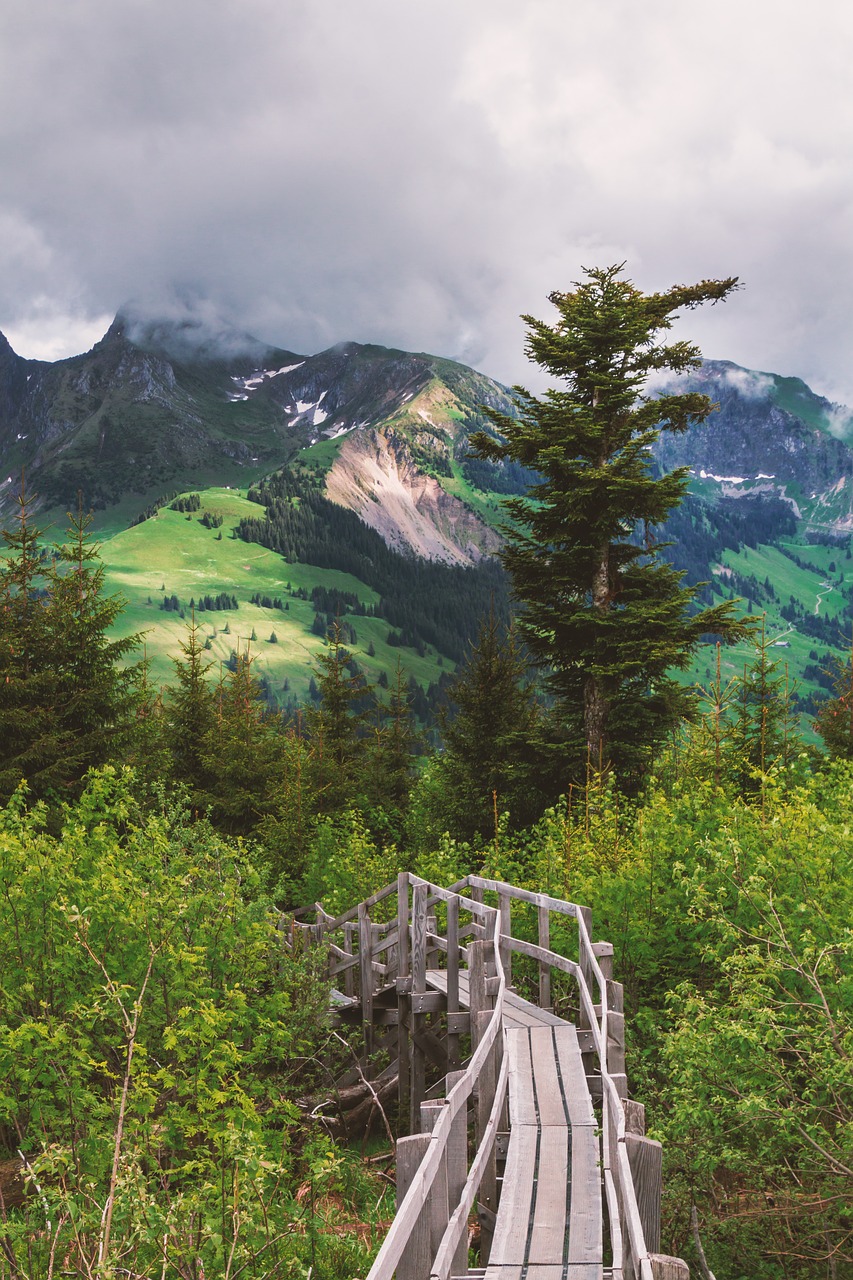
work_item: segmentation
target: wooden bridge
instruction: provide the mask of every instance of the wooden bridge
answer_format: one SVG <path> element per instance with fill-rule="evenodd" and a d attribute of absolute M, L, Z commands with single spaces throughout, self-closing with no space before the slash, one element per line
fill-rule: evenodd
<path fill-rule="evenodd" d="M 338 1018 L 362 1025 L 364 1063 L 386 1048 L 397 1063 L 400 1128 L 411 1131 L 397 1141 L 398 1210 L 366 1280 L 672 1280 L 689 1277 L 685 1262 L 658 1254 L 660 1231 L 661 1145 L 644 1136 L 644 1108 L 627 1097 L 622 987 L 612 979 L 612 944 L 593 941 L 590 909 L 472 874 L 447 890 L 404 872 L 396 881 L 337 918 L 316 907 L 316 922 L 291 927 L 328 951 Z M 568 975 L 572 1022 L 554 1014 L 551 995 L 554 971 Z M 476 1266 L 469 1266 L 469 1232 L 477 1243 Z"/>

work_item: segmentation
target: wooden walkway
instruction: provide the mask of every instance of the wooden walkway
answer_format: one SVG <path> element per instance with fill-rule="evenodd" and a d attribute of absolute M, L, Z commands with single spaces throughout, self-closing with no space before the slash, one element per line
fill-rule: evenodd
<path fill-rule="evenodd" d="M 536 1026 L 506 1030 L 506 1050 L 509 1061 L 510 1142 L 486 1280 L 601 1280 L 603 1272 L 602 1216 L 599 1143 L 595 1118 L 574 1027 L 565 1023 L 560 1026 Z"/>
<path fill-rule="evenodd" d="M 398 1210 L 368 1276 L 375 1280 L 690 1280 L 684 1261 L 660 1254 L 660 1145 L 644 1136 L 644 1108 L 628 1099 L 621 986 L 612 979 L 613 946 L 592 940 L 591 914 L 586 907 L 473 875 L 447 889 L 402 872 L 397 880 L 339 917 L 329 916 L 318 903 L 315 923 L 285 922 L 290 945 L 321 944 L 328 948 L 330 977 L 345 988 L 337 997 L 338 1017 L 363 1028 L 363 1071 L 378 1046 L 396 1055 L 402 1137 L 397 1140 Z M 573 982 L 580 1022 L 577 1028 L 550 1011 L 553 972 Z M 511 988 L 513 953 L 534 961 L 538 977 L 539 1005 L 522 998 Z M 574 929 L 576 959 L 551 949 L 552 918 L 558 919 L 563 945 Z M 474 1214 L 479 1224 L 479 1262 L 469 1270 L 468 1231 Z M 524 925 L 514 930 L 513 903 Z"/>
<path fill-rule="evenodd" d="M 575 1027 L 548 1010 L 544 1010 L 507 989 L 502 1009 L 508 1067 L 510 1139 L 486 1280 L 601 1280 L 603 1272 L 602 1213 L 600 1179 L 601 1156 L 596 1121 Z M 446 993 L 447 975 L 445 970 L 426 970 L 427 986 Z M 459 1000 L 468 1007 L 467 974 L 459 974 Z"/>

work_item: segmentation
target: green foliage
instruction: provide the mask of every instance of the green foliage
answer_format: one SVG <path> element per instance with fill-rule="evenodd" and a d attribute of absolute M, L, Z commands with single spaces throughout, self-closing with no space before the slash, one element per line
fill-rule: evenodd
<path fill-rule="evenodd" d="M 364 816 L 356 810 L 349 810 L 332 817 L 323 818 L 318 824 L 311 844 L 303 889 L 303 902 L 321 902 L 330 914 L 340 914 L 394 880 L 401 868 L 400 855 L 394 846 L 380 847 L 368 829 Z M 393 904 L 396 910 L 396 897 Z"/>
<path fill-rule="evenodd" d="M 649 783 L 642 797 L 626 802 L 610 779 L 577 789 L 526 832 L 510 833 L 502 823 L 494 840 L 471 848 L 445 837 L 432 856 L 435 873 L 457 876 L 482 863 L 487 874 L 591 906 L 595 936 L 614 940 L 617 977 L 624 983 L 631 1093 L 645 1101 L 652 1135 L 664 1141 L 664 1251 L 691 1259 L 690 1205 L 698 1204 L 708 1261 L 717 1275 L 774 1280 L 779 1275 L 820 1280 L 832 1259 L 840 1276 L 853 1260 L 853 1074 L 853 931 L 853 870 L 849 855 L 853 813 L 853 769 L 844 761 L 817 775 L 804 770 L 802 757 L 766 777 L 763 797 L 737 795 L 730 778 L 717 787 L 702 754 L 698 773 L 689 747 L 682 744 L 664 776 Z M 555 982 L 556 1011 L 574 1020 L 577 1005 L 572 984 Z M 536 941 L 536 912 L 514 905 L 513 931 Z M 555 925 L 551 943 L 571 956 L 577 944 L 572 924 Z M 535 984 L 535 967 L 516 956 L 513 971 L 516 985 Z M 419 856 L 417 870 L 430 866 L 430 856 Z"/>
<path fill-rule="evenodd" d="M 259 685 L 252 672 L 252 660 L 246 650 L 236 654 L 233 669 L 222 677 L 216 693 L 212 721 L 201 746 L 202 764 L 209 780 L 206 797 L 214 821 L 227 832 L 238 835 L 249 835 L 262 817 L 271 811 L 270 793 L 277 771 L 279 744 L 278 726 L 268 716 Z"/>
<path fill-rule="evenodd" d="M 318 1050 L 327 992 L 309 957 L 293 957 L 281 951 L 274 912 L 243 853 L 179 811 L 143 812 L 135 799 L 132 775 L 108 769 L 92 778 L 78 805 L 67 811 L 59 839 L 44 832 L 40 808 L 28 814 L 19 794 L 0 819 L 0 1140 L 27 1153 L 40 1192 L 0 1224 L 5 1255 L 34 1280 L 48 1274 L 51 1248 L 71 1274 L 180 1274 L 234 1275 L 243 1267 L 264 1275 L 291 1275 L 314 1255 L 329 1264 L 362 1267 L 364 1256 L 352 1240 L 339 1243 L 313 1231 L 298 1193 L 306 1176 L 319 1193 L 353 1184 L 346 1156 L 324 1140 L 324 1171 L 316 1146 L 304 1149 L 292 1096 L 294 1075 Z"/>
<path fill-rule="evenodd" d="M 470 439 L 480 456 L 493 460 L 510 459 L 539 473 L 527 496 L 503 504 L 513 520 L 503 558 L 524 608 L 519 627 L 534 656 L 545 666 L 567 729 L 566 747 L 578 778 L 585 758 L 597 769 L 612 763 L 626 785 L 646 768 L 657 746 L 688 707 L 689 697 L 669 672 L 684 667 L 705 631 L 731 638 L 745 634 L 729 602 L 691 613 L 694 590 L 681 584 L 682 575 L 663 560 L 652 533 L 680 502 L 687 485 L 686 468 L 654 479 L 649 451 L 663 430 L 680 432 L 708 417 L 713 407 L 707 397 L 691 392 L 646 399 L 641 393 L 648 374 L 661 370 L 683 371 L 699 364 L 699 349 L 684 341 L 661 345 L 657 336 L 671 328 L 676 310 L 725 298 L 737 284 L 734 279 L 674 287 L 663 294 L 644 295 L 614 268 L 590 270 L 573 292 L 550 295 L 560 315 L 554 327 L 528 316 L 527 355 L 565 385 L 539 399 L 517 387 L 519 419 L 488 411 L 503 440 L 481 432 Z"/>
<path fill-rule="evenodd" d="M 311 762 L 312 785 L 317 798 L 318 811 L 324 814 L 340 812 L 356 792 L 362 763 L 361 733 L 366 727 L 372 693 L 362 675 L 351 668 L 351 655 L 342 642 L 339 626 L 335 623 L 332 628 L 327 648 L 319 654 L 315 671 L 319 698 L 318 705 L 309 711 L 307 719 L 309 733 L 314 749 Z"/>
<path fill-rule="evenodd" d="M 213 664 L 204 661 L 203 654 L 207 646 L 202 641 L 200 630 L 193 613 L 186 638 L 181 644 L 182 658 L 174 660 L 176 682 L 167 691 L 165 703 L 166 732 L 171 754 L 171 773 L 173 778 L 187 787 L 192 801 L 196 805 L 203 804 L 212 782 L 204 754 L 205 743 L 212 732 L 215 719 L 215 697 L 206 677 Z"/>

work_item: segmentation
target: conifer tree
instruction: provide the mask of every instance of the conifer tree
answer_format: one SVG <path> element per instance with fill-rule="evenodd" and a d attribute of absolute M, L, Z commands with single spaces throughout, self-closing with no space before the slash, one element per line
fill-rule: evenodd
<path fill-rule="evenodd" d="M 208 779 L 208 795 L 214 820 L 225 830 L 234 835 L 248 835 L 273 808 L 272 792 L 279 748 L 279 736 L 276 723 L 266 712 L 261 687 L 252 671 L 252 660 L 247 651 L 237 651 L 233 668 L 224 673 L 214 697 L 213 722 L 203 742 L 202 760 Z"/>
<path fill-rule="evenodd" d="M 362 771 L 362 742 L 374 693 L 361 674 L 350 669 L 351 655 L 342 642 L 340 625 L 335 621 L 330 629 L 328 645 L 319 657 L 314 679 L 319 703 L 308 711 L 308 731 L 313 750 L 311 762 L 312 783 L 320 813 L 336 813 L 356 798 Z"/>
<path fill-rule="evenodd" d="M 769 650 L 772 642 L 767 640 L 764 615 L 762 615 L 754 659 L 745 665 L 733 705 L 734 714 L 730 740 L 735 779 L 742 794 L 760 792 L 763 797 L 766 777 L 774 768 L 786 764 L 794 731 L 791 699 L 793 693 L 786 668 L 778 661 L 772 660 Z"/>
<path fill-rule="evenodd" d="M 682 575 L 663 560 L 653 532 L 680 502 L 687 486 L 686 468 L 655 478 L 649 450 L 663 430 L 680 432 L 708 417 L 714 407 L 706 396 L 684 392 L 648 398 L 641 394 L 648 374 L 660 371 L 682 372 L 700 364 L 699 348 L 688 342 L 661 343 L 660 335 L 671 329 L 678 310 L 725 299 L 738 284 L 734 278 L 671 288 L 662 294 L 643 294 L 614 267 L 590 270 L 571 292 L 549 295 L 559 314 L 553 327 L 528 315 L 527 356 L 564 384 L 539 398 L 517 386 L 518 419 L 486 410 L 502 439 L 481 431 L 470 439 L 480 458 L 514 461 L 540 474 L 525 496 L 504 503 L 513 520 L 504 557 L 523 608 L 519 626 L 530 651 L 546 670 L 561 713 L 575 772 L 614 765 L 625 782 L 639 774 L 653 749 L 687 708 L 691 698 L 668 672 L 685 666 L 703 634 L 712 631 L 728 641 L 745 633 L 731 602 L 690 613 L 695 589 L 681 585 Z"/>
<path fill-rule="evenodd" d="M 212 781 L 206 759 L 207 742 L 213 728 L 215 717 L 215 694 L 206 677 L 213 664 L 203 659 L 206 646 L 202 641 L 201 632 L 193 611 L 185 640 L 181 642 L 182 657 L 173 659 L 177 683 L 169 688 L 166 695 L 167 736 L 171 755 L 173 778 L 189 787 L 192 803 L 202 803 L 210 788 Z"/>
<path fill-rule="evenodd" d="M 122 756 L 133 738 L 139 694 L 138 667 L 124 668 L 121 663 L 139 642 L 135 635 L 111 641 L 106 635 L 124 606 L 120 597 L 102 595 L 104 570 L 88 532 L 91 519 L 80 511 L 71 517 L 67 540 L 50 553 L 40 548 L 41 531 L 29 521 L 29 499 L 21 493 L 17 526 L 2 535 L 10 554 L 0 567 L 0 795 L 7 797 L 24 777 L 35 797 L 52 794 L 63 799 L 74 791 L 89 769 Z"/>
<path fill-rule="evenodd" d="M 387 708 L 376 702 L 377 722 L 366 746 L 363 774 L 365 796 L 370 807 L 369 821 L 372 829 L 396 840 L 401 838 L 415 770 L 415 755 L 421 743 L 415 728 L 410 689 L 401 663 L 398 659 Z"/>
<path fill-rule="evenodd" d="M 447 692 L 451 709 L 442 716 L 442 734 L 445 751 L 442 761 L 448 819 L 452 819 L 453 829 L 466 838 L 489 835 L 495 827 L 495 810 L 508 810 L 516 823 L 534 817 L 536 787 L 530 775 L 539 716 L 533 690 L 527 676 L 527 660 L 512 629 L 506 632 L 492 611 L 485 621 L 465 663 Z"/>
<path fill-rule="evenodd" d="M 834 684 L 834 696 L 821 706 L 815 718 L 815 727 L 822 739 L 830 755 L 834 758 L 853 759 L 853 649 L 847 663 L 837 662 Z"/>

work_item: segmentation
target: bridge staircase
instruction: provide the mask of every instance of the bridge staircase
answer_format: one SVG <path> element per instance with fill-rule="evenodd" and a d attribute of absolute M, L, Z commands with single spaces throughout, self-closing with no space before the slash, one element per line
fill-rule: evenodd
<path fill-rule="evenodd" d="M 644 1106 L 628 1097 L 622 988 L 613 978 L 613 946 L 593 941 L 590 909 L 473 874 L 447 889 L 402 872 L 396 881 L 340 916 L 332 917 L 318 904 L 313 922 L 291 921 L 292 944 L 325 946 L 335 990 L 335 1017 L 361 1026 L 364 1064 L 382 1047 L 397 1058 L 399 1130 L 410 1132 L 397 1140 L 397 1212 L 366 1280 L 689 1280 L 685 1262 L 660 1254 L 661 1145 L 645 1136 Z M 571 979 L 571 1019 L 553 1011 L 552 987 L 555 971 Z"/>

